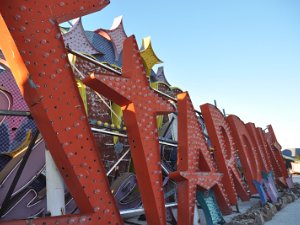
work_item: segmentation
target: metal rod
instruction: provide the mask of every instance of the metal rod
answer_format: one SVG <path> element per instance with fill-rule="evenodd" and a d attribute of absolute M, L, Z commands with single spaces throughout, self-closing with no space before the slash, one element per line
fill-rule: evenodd
<path fill-rule="evenodd" d="M 111 72 L 115 73 L 119 75 L 122 75 L 122 72 L 114 69 L 109 66 L 105 65 L 105 64 L 100 62 L 85 55 L 80 53 L 80 52 L 75 51 L 69 48 L 66 48 L 66 49 L 68 52 L 85 59 L 86 60 L 91 62 L 110 71 Z M 154 89 L 150 86 L 149 86 L 153 91 L 177 103 L 177 99 L 173 97 L 158 90 Z M 196 110 L 195 111 L 195 112 L 201 115 L 201 112 Z M 216 105 L 216 100 L 215 102 L 215 107 Z"/>
<path fill-rule="evenodd" d="M 169 175 L 169 171 L 168 170 L 164 165 L 165 164 L 161 163 L 161 167 L 166 174 Z"/>
<path fill-rule="evenodd" d="M 111 135 L 114 136 L 123 137 L 127 138 L 128 136 L 125 134 L 118 133 L 110 131 L 109 131 L 102 129 L 95 128 L 91 128 L 92 131 L 95 132 L 103 134 Z M 179 147 L 178 146 L 177 142 L 173 141 L 168 141 L 160 139 L 159 142 L 159 144 L 164 145 L 175 147 Z"/>
<path fill-rule="evenodd" d="M 67 22 L 72 28 L 73 26 L 72 22 L 68 21 Z"/>
<path fill-rule="evenodd" d="M 215 99 L 214 102 L 215 107 L 217 107 L 217 101 Z"/>
<path fill-rule="evenodd" d="M 70 63 L 71 65 L 74 70 L 76 70 L 76 72 L 80 75 L 81 79 L 84 79 L 85 78 L 81 71 L 71 62 Z M 74 71 L 73 70 L 73 72 L 74 72 Z"/>
<path fill-rule="evenodd" d="M 102 123 L 102 120 L 100 125 L 97 124 L 98 121 L 92 120 L 90 122 L 89 120 L 89 124 L 92 126 L 95 126 L 100 127 L 98 129 L 102 128 L 110 131 L 120 132 L 125 131 L 123 128 L 124 127 L 116 128 L 115 127 L 113 128 L 110 126 L 113 124 L 108 124 L 108 122 L 106 127 L 105 123 Z"/>
<path fill-rule="evenodd" d="M 0 110 L 0 115 L 3 116 L 19 116 L 30 117 L 31 115 L 30 111 L 24 111 L 8 110 Z"/>
<path fill-rule="evenodd" d="M 104 143 L 105 146 L 114 146 L 114 144 L 112 143 Z"/>
<path fill-rule="evenodd" d="M 194 108 L 195 113 L 202 117 L 202 113 L 199 111 L 195 109 Z"/>
<path fill-rule="evenodd" d="M 225 118 L 226 117 L 226 113 L 224 108 L 223 110 L 223 114 Z"/>
<path fill-rule="evenodd" d="M 91 128 L 92 131 L 99 133 L 110 135 L 112 136 L 123 137 L 127 138 L 127 135 L 126 134 L 118 133 L 110 131 L 109 131 L 102 129 L 95 128 Z"/>
<path fill-rule="evenodd" d="M 137 209 L 121 210 L 120 212 L 121 216 L 125 216 L 125 215 L 137 213 L 142 213 L 144 212 L 144 208 L 137 208 Z M 177 203 L 173 202 L 175 203 L 169 203 L 165 204 L 165 208 L 176 207 L 177 205 Z"/>
<path fill-rule="evenodd" d="M 162 136 L 165 137 L 171 126 L 174 120 L 174 118 L 173 116 L 167 127 L 165 131 Z"/>
<path fill-rule="evenodd" d="M 69 48 L 66 48 L 68 52 L 85 59 L 86 60 L 91 62 L 110 71 L 111 72 L 115 73 L 119 75 L 122 75 L 122 72 L 114 69 L 107 65 L 89 57 L 80 53 Z M 170 96 L 158 90 L 153 89 L 150 87 L 153 90 L 157 93 L 164 96 L 165 97 L 175 102 L 177 102 L 177 99 Z"/>
<path fill-rule="evenodd" d="M 121 123 L 122 121 L 122 120 L 114 111 L 111 107 L 112 106 L 109 106 L 105 100 L 99 93 L 95 91 L 95 93 L 105 105 L 116 117 Z M 85 77 L 82 73 L 76 66 L 76 65 L 71 62 L 70 63 L 71 65 L 77 72 L 81 77 L 83 79 Z"/>
<path fill-rule="evenodd" d="M 160 138 L 159 142 L 159 144 L 164 145 L 165 145 L 173 147 L 178 147 L 178 144 L 173 142 L 162 140 Z"/>
<path fill-rule="evenodd" d="M 116 117 L 121 123 L 122 121 L 122 120 L 111 107 L 112 106 L 109 106 L 105 100 L 99 93 L 95 91 L 95 93 L 101 100 L 108 108 Z"/>
<path fill-rule="evenodd" d="M 173 101 L 177 103 L 177 99 L 172 97 L 172 96 L 166 94 L 156 89 L 153 89 L 151 86 L 150 89 L 151 89 L 155 92 Z"/>
<path fill-rule="evenodd" d="M 2 204 L 0 211 L 0 219 L 3 215 L 3 214 L 7 209 L 8 204 L 10 200 L 14 190 L 24 169 L 31 153 L 36 141 L 40 131 L 36 130 L 32 139 L 25 153 L 21 162 L 14 178 L 10 187 Z"/>
<path fill-rule="evenodd" d="M 240 213 L 239 207 L 237 202 L 235 206 L 236 206 L 236 209 L 237 213 Z"/>
<path fill-rule="evenodd" d="M 108 177 L 110 174 L 115 168 L 125 157 L 130 151 L 130 149 L 128 149 L 120 158 L 115 164 L 112 168 L 111 166 L 111 168 L 106 174 Z"/>
<path fill-rule="evenodd" d="M 66 48 L 66 49 L 68 52 L 85 59 L 86 60 L 91 62 L 108 70 L 111 72 L 115 73 L 119 75 L 123 74 L 119 71 L 114 69 L 109 66 L 105 65 L 105 64 L 100 62 L 85 55 L 73 50 L 69 48 Z"/>

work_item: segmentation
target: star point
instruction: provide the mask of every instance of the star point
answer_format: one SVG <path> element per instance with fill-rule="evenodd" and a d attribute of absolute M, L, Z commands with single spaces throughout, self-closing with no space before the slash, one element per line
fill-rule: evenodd
<path fill-rule="evenodd" d="M 125 32 L 123 24 L 123 18 L 124 17 L 120 16 L 114 19 L 112 26 L 109 30 L 107 29 L 100 29 L 98 32 L 102 33 L 105 37 L 106 35 L 104 34 L 107 34 L 112 43 L 114 50 L 115 55 L 115 59 L 116 61 L 118 60 L 123 49 L 123 44 L 126 38 L 127 38 L 127 34 Z"/>
<path fill-rule="evenodd" d="M 152 68 L 155 64 L 163 63 L 162 62 L 157 56 L 152 47 L 151 41 L 151 37 L 147 37 L 142 39 L 142 45 L 140 53 L 143 60 L 146 71 L 146 75 L 149 76 L 150 76 Z"/>
<path fill-rule="evenodd" d="M 141 189 L 143 203 L 149 224 L 165 224 L 164 198 L 162 190 L 162 180 L 160 160 L 160 156 L 156 122 L 156 115 L 162 113 L 170 113 L 174 111 L 172 105 L 154 92 L 149 86 L 149 82 L 145 74 L 143 65 L 134 36 L 131 36 L 124 41 L 123 60 L 122 76 L 115 76 L 99 74 L 95 74 L 94 79 L 86 78 L 83 81 L 86 85 L 92 88 L 122 107 L 124 121 L 128 130 L 128 137 L 132 156 L 135 166 L 139 168 L 136 172 L 140 191 Z"/>
<path fill-rule="evenodd" d="M 92 44 L 90 43 L 85 34 L 85 32 L 82 25 L 81 18 L 77 18 L 76 20 L 75 18 L 73 25 L 68 32 L 62 35 L 65 45 L 73 50 L 80 52 L 83 52 L 87 54 L 103 54 L 94 48 Z"/>

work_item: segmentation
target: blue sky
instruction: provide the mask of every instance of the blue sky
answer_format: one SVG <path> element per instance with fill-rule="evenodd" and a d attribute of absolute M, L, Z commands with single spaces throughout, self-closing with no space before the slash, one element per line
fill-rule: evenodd
<path fill-rule="evenodd" d="M 296 0 L 218 0 L 196 0 L 190 1 L 150 0 L 111 0 L 111 4 L 101 11 L 83 18 L 84 27 L 88 30 L 93 30 L 97 28 L 110 28 L 115 17 L 122 15 L 125 29 L 128 36 L 134 34 L 140 45 L 142 38 L 151 35 L 152 45 L 159 58 L 164 62 L 165 72 L 168 80 L 171 84 L 189 92 L 196 109 L 203 103 L 212 103 L 215 98 L 220 109 L 225 108 L 227 114 L 234 114 L 238 116 L 245 122 L 253 122 L 264 129 L 268 124 L 272 124 L 278 139 L 283 147 L 300 147 L 300 118 L 299 89 L 300 77 L 300 1 Z"/>

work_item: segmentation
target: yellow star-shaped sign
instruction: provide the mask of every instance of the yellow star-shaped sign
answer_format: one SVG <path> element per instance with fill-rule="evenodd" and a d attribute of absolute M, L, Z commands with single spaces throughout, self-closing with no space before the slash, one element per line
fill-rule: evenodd
<path fill-rule="evenodd" d="M 150 76 L 152 68 L 155 64 L 163 63 L 162 62 L 156 55 L 152 47 L 151 42 L 151 37 L 147 37 L 142 39 L 142 47 L 140 53 L 141 56 L 145 67 L 147 77 L 148 76 Z"/>

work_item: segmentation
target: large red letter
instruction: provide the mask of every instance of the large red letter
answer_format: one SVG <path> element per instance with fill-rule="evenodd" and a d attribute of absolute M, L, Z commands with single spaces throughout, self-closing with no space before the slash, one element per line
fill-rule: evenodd
<path fill-rule="evenodd" d="M 184 225 L 193 224 L 193 218 L 197 185 L 207 190 L 209 189 L 217 183 L 220 183 L 221 178 L 221 174 L 213 172 L 200 172 L 199 163 L 201 164 L 203 159 L 199 160 L 200 153 L 203 151 L 208 151 L 205 144 L 206 144 L 204 139 L 200 137 L 202 132 L 201 127 L 197 118 L 191 101 L 189 97 L 188 93 L 182 93 L 177 95 L 178 103 L 178 144 L 177 171 L 170 174 L 171 178 L 177 181 L 178 211 L 178 225 Z"/>
<path fill-rule="evenodd" d="M 230 128 L 224 117 L 220 111 L 214 106 L 210 104 L 201 105 L 201 111 L 203 115 L 207 128 L 208 132 L 210 138 L 214 149 L 215 157 L 218 168 L 220 172 L 224 174 L 223 179 L 223 184 L 228 195 L 231 204 L 236 204 L 237 200 L 237 192 L 242 200 L 249 200 L 249 196 L 243 185 L 243 180 L 242 182 L 241 177 L 236 165 L 236 152 Z"/>
<path fill-rule="evenodd" d="M 39 225 L 44 224 L 71 224 L 75 223 L 90 224 L 123 224 L 122 220 L 111 193 L 104 169 L 86 117 L 84 107 L 79 94 L 73 73 L 69 66 L 67 56 L 58 23 L 102 9 L 109 1 L 92 0 L 88 1 L 70 0 L 54 0 L 50 1 L 40 0 L 36 1 L 18 0 L 2 0 L 0 6 L 0 11 L 11 33 L 13 41 L 2 20 L 0 20 L 1 34 L 1 47 L 27 103 L 41 133 L 72 195 L 75 199 L 81 214 L 57 217 L 40 218 L 31 223 Z M 32 222 L 24 220 L 22 221 L 5 222 L 5 224 L 27 224 Z M 22 59 L 27 67 L 28 73 L 24 66 Z M 18 57 L 20 52 L 23 58 Z"/>
<path fill-rule="evenodd" d="M 268 173 L 271 170 L 267 162 L 264 149 L 261 142 L 256 128 L 254 123 L 247 123 L 246 125 L 246 129 L 247 129 L 253 143 L 255 145 L 258 162 L 258 166 L 262 172 Z"/>
<path fill-rule="evenodd" d="M 253 182 L 254 179 L 259 180 L 261 180 L 261 172 L 258 161 L 256 153 L 255 145 L 254 145 L 246 127 L 242 120 L 238 117 L 234 115 L 229 115 L 226 119 L 230 126 L 238 151 L 239 156 L 241 160 L 242 168 L 244 174 L 251 193 L 253 194 L 258 192 L 257 191 Z"/>
<path fill-rule="evenodd" d="M 164 198 L 162 186 L 162 179 L 158 138 L 158 133 L 156 125 L 156 115 L 160 113 L 169 113 L 173 111 L 172 105 L 160 97 L 151 90 L 146 76 L 141 58 L 138 49 L 135 38 L 131 36 L 124 41 L 122 76 L 98 75 L 94 75 L 84 79 L 84 83 L 122 107 L 125 124 L 128 129 L 128 135 L 131 152 L 136 170 L 137 179 L 142 198 L 148 224 L 161 225 L 166 223 L 164 203 Z"/>
<path fill-rule="evenodd" d="M 267 128 L 268 132 L 265 133 L 265 137 L 268 145 L 268 147 L 273 157 L 272 157 L 274 162 L 278 166 L 276 166 L 278 169 L 277 173 L 277 177 L 282 183 L 286 185 L 286 178 L 288 178 L 288 173 L 282 156 L 281 151 L 281 146 L 278 142 L 273 129 L 271 125 L 268 125 Z"/>

